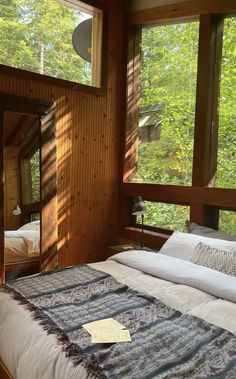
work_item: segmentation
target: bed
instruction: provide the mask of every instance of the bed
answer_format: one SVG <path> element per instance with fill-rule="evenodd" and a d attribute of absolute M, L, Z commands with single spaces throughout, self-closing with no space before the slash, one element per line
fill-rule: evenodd
<path fill-rule="evenodd" d="M 28 223 L 24 225 L 17 230 L 5 231 L 4 236 L 4 240 L 5 244 L 4 248 L 5 254 L 5 260 L 6 264 L 20 261 L 38 257 L 40 252 L 40 224 L 38 220 L 34 222 Z"/>
<path fill-rule="evenodd" d="M 4 236 L 5 269 L 7 281 L 8 280 L 16 278 L 25 274 L 29 274 L 34 273 L 39 271 L 40 243 L 40 225 L 39 221 L 35 221 L 26 224 L 17 230 L 5 231 Z"/>
<path fill-rule="evenodd" d="M 10 282 L 0 291 L 0 354 L 1 360 L 13 378 L 22 379 L 129 378 L 236 378 L 236 276 L 222 271 L 222 267 L 229 271 L 229 255 L 235 259 L 236 242 L 215 240 L 194 236 L 188 240 L 188 235 L 175 233 L 158 253 L 136 250 L 117 254 L 105 261 L 32 276 Z M 88 322 L 112 317 L 130 331 L 132 341 L 113 344 L 92 344 L 90 336 L 82 325 Z M 209 243 L 207 253 L 212 259 L 203 266 L 193 262 L 197 245 Z M 221 265 L 221 271 L 209 267 L 219 251 L 226 252 L 226 265 Z M 214 254 L 209 251 L 210 245 Z"/>

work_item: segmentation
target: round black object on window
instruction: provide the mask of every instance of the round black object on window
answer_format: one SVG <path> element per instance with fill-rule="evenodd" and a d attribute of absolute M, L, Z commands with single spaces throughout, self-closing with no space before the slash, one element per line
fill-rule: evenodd
<path fill-rule="evenodd" d="M 92 36 L 92 17 L 81 22 L 74 30 L 72 37 L 72 43 L 73 47 L 79 56 L 83 58 L 85 60 L 89 62 L 91 62 L 91 56 Z"/>

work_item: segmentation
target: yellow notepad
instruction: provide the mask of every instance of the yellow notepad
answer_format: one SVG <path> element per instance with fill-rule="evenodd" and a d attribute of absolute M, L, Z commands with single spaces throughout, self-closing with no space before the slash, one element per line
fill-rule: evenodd
<path fill-rule="evenodd" d="M 114 319 L 112 318 L 105 318 L 107 319 L 103 319 L 92 322 L 82 325 L 83 328 L 87 330 L 91 335 L 93 331 L 96 331 L 104 329 L 124 329 L 126 328 Z"/>
<path fill-rule="evenodd" d="M 91 335 L 91 342 L 94 343 L 105 343 L 124 342 L 131 341 L 131 338 L 128 330 L 124 330 L 125 328 L 124 326 L 112 318 L 106 318 L 82 325 L 85 330 Z"/>
<path fill-rule="evenodd" d="M 131 340 L 130 334 L 128 330 L 123 330 L 116 328 L 112 330 L 104 330 L 94 331 L 91 337 L 91 342 L 94 343 L 106 343 L 125 342 L 130 342 Z"/>

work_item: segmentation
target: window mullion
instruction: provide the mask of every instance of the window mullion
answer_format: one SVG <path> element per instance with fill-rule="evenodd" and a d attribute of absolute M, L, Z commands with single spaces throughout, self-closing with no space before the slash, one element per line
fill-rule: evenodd
<path fill-rule="evenodd" d="M 217 106 L 219 87 L 220 62 L 222 41 L 222 27 L 219 23 L 219 19 L 217 15 L 207 14 L 200 17 L 199 47 L 198 66 L 197 92 L 196 99 L 195 128 L 194 146 L 193 169 L 192 184 L 195 186 L 208 186 L 213 184 L 216 170 L 217 152 Z"/>

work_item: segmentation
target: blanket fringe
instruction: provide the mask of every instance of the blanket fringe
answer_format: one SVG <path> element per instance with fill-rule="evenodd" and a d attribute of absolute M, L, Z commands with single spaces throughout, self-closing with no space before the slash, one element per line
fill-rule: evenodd
<path fill-rule="evenodd" d="M 78 365 L 81 364 L 87 369 L 94 379 L 107 379 L 107 376 L 102 373 L 103 369 L 99 365 L 94 354 L 90 357 L 83 353 L 81 348 L 75 343 L 71 343 L 68 337 L 55 323 L 49 316 L 45 314 L 43 310 L 37 307 L 24 297 L 21 293 L 10 287 L 6 284 L 2 284 L 4 285 L 0 285 L 0 290 L 6 293 L 8 293 L 16 300 L 33 314 L 33 318 L 37 321 L 39 321 L 39 323 L 48 334 L 53 334 L 56 336 L 57 340 L 62 346 L 62 350 L 65 352 L 66 356 L 72 359 L 74 365 Z"/>

